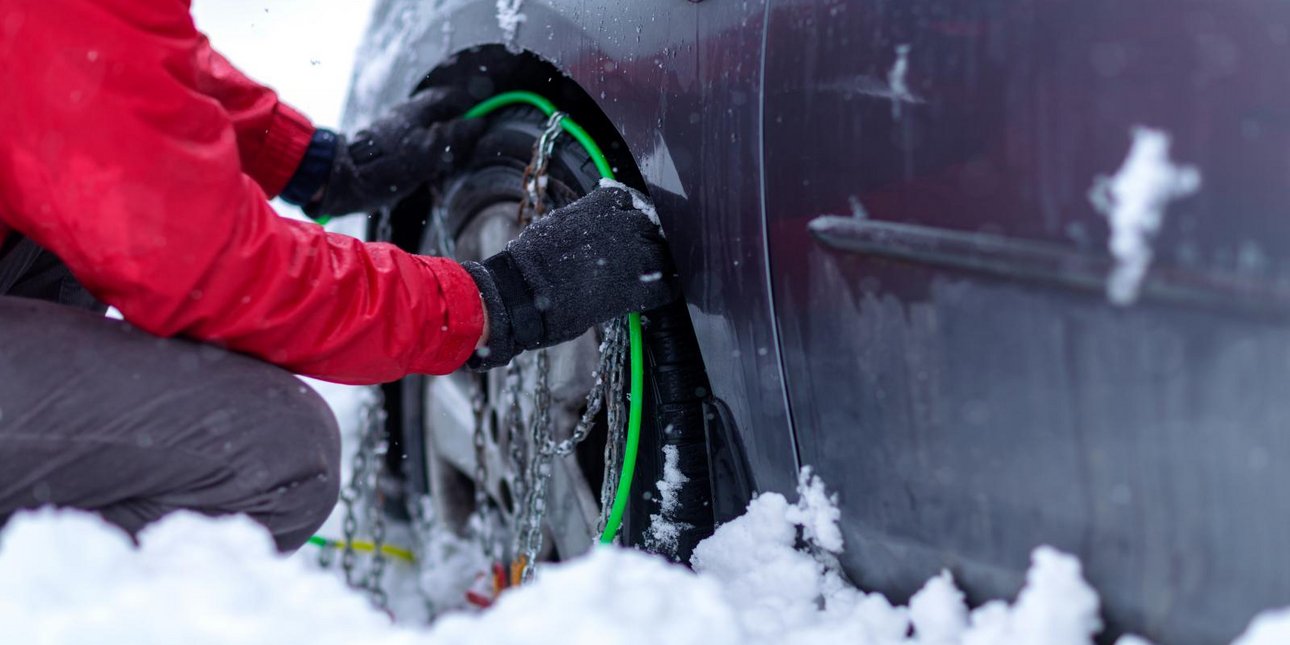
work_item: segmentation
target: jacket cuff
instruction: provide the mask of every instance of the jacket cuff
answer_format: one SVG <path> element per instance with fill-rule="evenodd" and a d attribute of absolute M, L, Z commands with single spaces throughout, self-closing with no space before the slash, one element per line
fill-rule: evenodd
<path fill-rule="evenodd" d="M 247 171 L 262 186 L 269 197 L 274 197 L 281 193 L 299 167 L 312 140 L 315 128 L 308 118 L 285 104 L 279 103 L 270 122 L 263 144 Z"/>
<path fill-rule="evenodd" d="M 315 132 L 296 171 L 280 195 L 283 200 L 298 206 L 305 206 L 325 185 L 335 158 L 337 146 L 341 144 L 341 138 L 333 131 L 319 127 Z"/>
<path fill-rule="evenodd" d="M 410 367 L 410 372 L 426 374 L 448 374 L 461 367 L 472 354 L 483 332 L 484 318 L 480 293 L 472 278 L 462 266 L 454 261 L 443 258 L 414 256 L 429 269 L 439 287 L 443 307 L 439 321 L 428 321 L 421 352 Z"/>
<path fill-rule="evenodd" d="M 466 364 L 471 370 L 482 371 L 507 365 L 517 352 L 514 345 L 511 319 L 492 273 L 481 263 L 468 261 L 461 263 L 478 287 L 483 306 L 487 310 L 489 338 L 485 346 L 475 351 Z"/>

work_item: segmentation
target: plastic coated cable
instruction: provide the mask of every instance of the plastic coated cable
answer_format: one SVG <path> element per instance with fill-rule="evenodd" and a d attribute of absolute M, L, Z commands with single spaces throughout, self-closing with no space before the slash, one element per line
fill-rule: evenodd
<path fill-rule="evenodd" d="M 387 544 L 382 544 L 381 551 L 384 555 L 392 557 L 408 562 L 415 562 L 415 555 L 408 550 Z M 308 543 L 324 548 L 332 548 L 343 549 L 346 544 L 344 540 L 331 540 L 318 536 L 314 536 L 309 539 Z M 368 541 L 353 541 L 350 546 L 357 552 L 375 552 L 375 543 Z"/>
<path fill-rule="evenodd" d="M 634 312 L 629 314 L 630 356 L 631 370 L 628 429 L 622 469 L 612 508 L 599 542 L 611 545 L 620 528 L 630 493 L 639 445 L 643 401 L 644 359 L 641 314 Z M 480 118 L 509 105 L 525 104 L 535 107 L 549 117 L 557 111 L 555 105 L 543 96 L 529 91 L 513 91 L 499 94 L 477 105 L 465 114 L 465 118 Z M 615 176 L 613 170 L 600 147 L 583 128 L 570 118 L 566 117 L 560 121 L 562 129 L 573 137 L 589 154 L 602 178 L 613 180 Z"/>

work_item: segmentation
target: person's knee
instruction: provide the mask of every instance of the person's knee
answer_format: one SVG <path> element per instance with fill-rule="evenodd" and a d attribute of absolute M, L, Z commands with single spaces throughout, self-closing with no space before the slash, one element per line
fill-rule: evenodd
<path fill-rule="evenodd" d="M 340 483 L 340 437 L 337 422 L 328 405 L 316 392 L 293 376 L 270 384 L 261 384 L 257 399 L 247 404 L 256 408 L 257 428 L 247 434 L 236 461 L 235 469 L 245 495 L 237 510 L 246 512 L 269 528 L 281 550 L 291 550 L 303 544 L 329 516 L 337 501 Z"/>
<path fill-rule="evenodd" d="M 291 462 L 282 476 L 290 480 L 286 491 L 278 491 L 281 496 L 280 518 L 270 525 L 280 549 L 290 550 L 301 546 L 326 520 L 337 503 L 341 480 L 340 457 L 340 434 L 336 419 L 329 406 L 314 390 L 300 383 L 300 387 L 290 396 L 289 411 L 275 430 L 290 448 L 281 457 L 284 462 Z"/>

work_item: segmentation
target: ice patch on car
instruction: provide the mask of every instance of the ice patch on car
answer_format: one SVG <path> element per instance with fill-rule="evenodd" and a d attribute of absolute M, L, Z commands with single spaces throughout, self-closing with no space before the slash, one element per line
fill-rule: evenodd
<path fill-rule="evenodd" d="M 633 207 L 646 215 L 658 228 L 661 235 L 665 235 L 662 225 L 654 205 L 644 195 L 622 183 L 608 178 L 601 178 L 598 185 L 603 188 L 616 188 L 627 191 L 631 197 L 632 201 Z"/>
<path fill-rule="evenodd" d="M 1111 231 L 1107 247 L 1115 263 L 1107 280 L 1106 289 L 1109 300 L 1118 305 L 1130 305 L 1137 300 L 1141 286 L 1154 255 L 1152 243 L 1162 226 L 1166 208 L 1170 202 L 1194 194 L 1201 185 L 1201 174 L 1195 167 L 1175 165 L 1170 159 L 1170 137 L 1165 131 L 1144 127 L 1135 127 L 1132 132 L 1133 140 L 1129 153 L 1114 176 L 1097 176 L 1087 196 L 1095 208 L 1106 217 Z"/>
<path fill-rule="evenodd" d="M 869 214 L 864 206 L 857 196 L 851 194 L 848 198 L 848 202 L 851 212 L 852 218 L 859 220 L 864 220 L 869 218 Z"/>
<path fill-rule="evenodd" d="M 503 41 L 509 52 L 519 53 L 519 46 L 515 43 L 520 23 L 525 22 L 526 16 L 519 11 L 524 0 L 496 0 L 496 16 L 499 28 L 503 31 Z"/>
<path fill-rule="evenodd" d="M 360 62 L 354 75 L 350 103 L 345 112 L 345 121 L 348 126 L 353 127 L 365 124 L 382 115 L 388 107 L 388 97 L 382 98 L 382 89 L 390 85 L 392 79 L 404 69 L 419 67 L 415 60 L 416 44 L 431 28 L 432 22 L 439 17 L 439 11 L 429 3 L 405 3 L 397 9 L 399 18 L 377 22 L 375 28 L 364 39 L 355 60 Z M 451 30 L 447 20 L 440 29 Z"/>
<path fill-rule="evenodd" d="M 821 84 L 820 88 L 849 95 L 856 95 L 890 100 L 893 119 L 899 120 L 903 113 L 903 105 L 908 104 L 913 105 L 925 102 L 913 93 L 909 86 L 909 58 L 913 46 L 909 44 L 900 44 L 895 47 L 896 58 L 886 74 L 885 78 L 868 74 L 862 74 L 846 79 Z"/>
<path fill-rule="evenodd" d="M 914 97 L 909 89 L 907 80 L 909 65 L 909 55 L 913 46 L 909 44 L 901 44 L 896 46 L 895 51 L 897 57 L 888 73 L 888 82 L 892 106 L 892 115 L 894 119 L 900 119 L 902 112 L 902 102 L 914 102 Z"/>
<path fill-rule="evenodd" d="M 675 518 L 679 505 L 679 494 L 682 486 L 690 480 L 680 471 L 679 460 L 679 450 L 677 446 L 668 445 L 663 447 L 664 461 L 663 478 L 656 483 L 659 494 L 659 512 L 651 515 L 651 521 L 646 537 L 648 547 L 653 551 L 675 556 L 681 532 L 689 526 Z"/>

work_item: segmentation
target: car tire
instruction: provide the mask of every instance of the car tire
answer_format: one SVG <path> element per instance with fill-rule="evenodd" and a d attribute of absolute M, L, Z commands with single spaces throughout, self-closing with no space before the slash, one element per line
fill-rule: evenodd
<path fill-rule="evenodd" d="M 678 561 L 687 561 L 695 544 L 714 530 L 705 421 L 711 398 L 705 369 L 685 306 L 679 303 L 643 314 L 646 357 L 644 410 L 637 466 L 621 537 L 625 544 L 660 553 Z M 547 118 L 529 107 L 513 107 L 495 112 L 464 169 L 431 190 L 432 198 L 397 207 L 391 220 L 395 239 L 412 237 L 398 227 L 421 227 L 416 252 L 464 259 L 479 259 L 486 245 L 482 238 L 499 231 L 481 231 L 481 217 L 497 217 L 522 199 L 522 177 Z M 447 377 L 410 377 L 386 389 L 390 412 L 406 460 L 402 467 L 414 492 L 430 493 L 437 515 L 459 531 L 464 531 L 474 502 L 472 477 L 437 438 L 435 423 L 443 423 L 443 405 L 438 405 L 435 380 L 474 378 L 461 372 Z M 596 503 L 603 473 L 605 433 L 603 411 L 595 429 L 573 457 L 557 465 L 548 499 L 545 531 L 556 548 L 545 557 L 566 558 L 588 549 L 597 536 L 583 531 L 586 521 L 569 521 L 569 515 L 587 515 L 587 503 Z M 600 180 L 595 165 L 585 150 L 568 136 L 558 138 L 548 169 L 548 208 L 557 208 L 594 189 Z M 675 473 L 685 481 L 667 514 L 661 513 L 658 483 L 665 478 L 669 452 L 674 454 Z M 504 512 L 516 503 L 502 486 L 488 486 L 489 500 Z M 580 389 L 585 396 L 589 383 L 552 382 L 553 391 Z M 489 432 L 490 449 L 505 451 L 503 437 Z M 592 348 L 597 346 L 591 334 L 573 343 Z M 674 531 L 651 530 L 660 521 L 667 521 Z M 564 436 L 571 428 L 555 428 L 556 436 Z M 589 376 L 585 362 L 576 368 Z M 494 238 L 490 252 L 500 251 Z"/>

